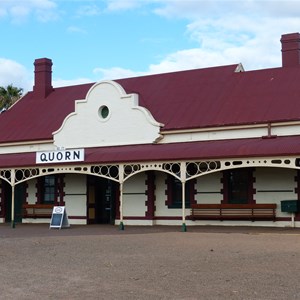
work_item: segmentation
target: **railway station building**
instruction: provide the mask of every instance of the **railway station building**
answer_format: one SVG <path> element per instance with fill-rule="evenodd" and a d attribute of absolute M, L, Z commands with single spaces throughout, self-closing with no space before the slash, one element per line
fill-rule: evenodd
<path fill-rule="evenodd" d="M 293 226 L 300 228 L 300 33 L 281 35 L 282 67 L 245 71 L 241 63 L 230 65 L 105 81 L 56 88 L 52 86 L 52 61 L 48 58 L 37 58 L 34 63 L 34 87 L 11 107 L 0 115 L 0 222 L 23 223 L 49 223 L 53 206 L 65 206 L 70 224 L 113 224 L 122 227 L 129 225 L 180 225 L 185 231 L 188 226 L 200 225 Z"/>

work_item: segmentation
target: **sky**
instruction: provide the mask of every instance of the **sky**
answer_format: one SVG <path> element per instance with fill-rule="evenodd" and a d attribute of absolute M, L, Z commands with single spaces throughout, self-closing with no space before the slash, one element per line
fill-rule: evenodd
<path fill-rule="evenodd" d="M 281 48 L 280 39 L 282 34 L 300 32 L 300 0 L 287 1 L 264 0 L 112 0 L 0 0 L 0 86 L 6 86 L 10 84 L 28 91 L 32 90 L 34 73 L 34 59 L 46 57 L 53 61 L 53 86 L 55 87 L 123 78 L 184 70 L 242 63 L 246 70 L 281 67 Z"/>

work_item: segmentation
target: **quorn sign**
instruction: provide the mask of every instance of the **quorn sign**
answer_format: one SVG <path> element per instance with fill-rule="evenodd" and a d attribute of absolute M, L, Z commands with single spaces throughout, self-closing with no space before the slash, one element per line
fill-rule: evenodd
<path fill-rule="evenodd" d="M 73 150 L 68 150 L 50 151 L 36 152 L 36 164 L 54 163 L 75 162 L 84 161 L 84 149 L 71 149 Z"/>

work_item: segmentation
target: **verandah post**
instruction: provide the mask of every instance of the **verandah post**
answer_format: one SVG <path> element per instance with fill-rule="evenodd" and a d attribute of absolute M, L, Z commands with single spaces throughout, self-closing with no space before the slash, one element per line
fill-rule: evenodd
<path fill-rule="evenodd" d="M 185 220 L 185 200 L 186 202 L 185 196 L 185 192 L 186 174 L 186 166 L 184 162 L 181 162 L 180 171 L 181 171 L 181 175 L 182 193 L 182 232 L 186 232 L 187 230 Z"/>
<path fill-rule="evenodd" d="M 15 228 L 15 170 L 11 170 L 11 186 L 12 190 L 11 195 L 11 228 Z"/>
<path fill-rule="evenodd" d="M 119 197 L 120 201 L 119 212 L 120 210 L 120 221 L 119 228 L 120 230 L 124 230 L 123 215 L 123 190 L 124 172 L 124 167 L 125 166 L 121 165 L 119 167 L 119 179 L 120 189 L 120 193 Z"/>
<path fill-rule="evenodd" d="M 120 230 L 124 230 L 123 215 L 123 182 L 120 182 L 120 209 L 119 207 L 120 213 L 120 221 L 119 228 Z"/>

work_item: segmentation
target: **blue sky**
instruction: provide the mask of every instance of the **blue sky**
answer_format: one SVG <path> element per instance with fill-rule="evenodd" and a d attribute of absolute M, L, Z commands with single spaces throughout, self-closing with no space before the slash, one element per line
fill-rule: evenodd
<path fill-rule="evenodd" d="M 105 79 L 115 79 L 127 77 L 228 64 L 242 63 L 246 70 L 281 66 L 281 53 L 280 38 L 282 33 L 300 32 L 300 1 L 250 0 L 215 0 L 206 1 L 202 0 L 108 0 L 0 0 L 0 33 L 1 37 L 0 58 L 0 86 L 11 84 L 31 91 L 33 82 L 33 63 L 36 58 L 49 57 L 53 62 L 53 86 L 59 86 L 99 81 Z"/>

